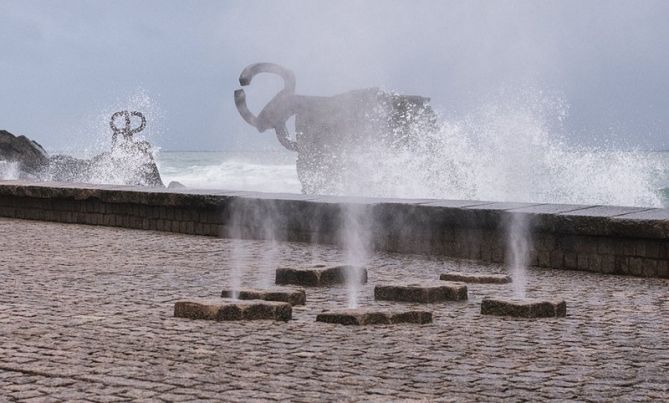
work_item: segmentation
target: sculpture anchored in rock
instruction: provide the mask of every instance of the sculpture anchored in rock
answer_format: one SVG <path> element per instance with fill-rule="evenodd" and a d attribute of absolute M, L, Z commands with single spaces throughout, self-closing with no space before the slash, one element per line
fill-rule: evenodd
<path fill-rule="evenodd" d="M 260 132 L 273 129 L 280 144 L 287 149 L 298 153 L 297 169 L 303 192 L 309 194 L 330 193 L 331 184 L 342 180 L 342 173 L 349 169 L 346 157 L 351 152 L 369 150 L 381 143 L 390 148 L 396 148 L 410 146 L 412 137 L 416 136 L 420 131 L 436 129 L 436 116 L 429 105 L 429 98 L 393 94 L 374 88 L 355 90 L 330 97 L 295 95 L 296 82 L 294 73 L 280 65 L 269 63 L 258 63 L 245 67 L 238 80 L 243 87 L 249 85 L 254 77 L 261 73 L 272 73 L 280 76 L 284 82 L 284 87 L 262 110 L 256 117 L 246 105 L 246 94 L 242 88 L 234 92 L 235 104 L 242 118 Z M 286 122 L 295 115 L 295 140 L 290 138 Z"/>
<path fill-rule="evenodd" d="M 112 138 L 112 150 L 118 145 L 118 137 L 121 136 L 124 143 L 129 143 L 133 141 L 133 136 L 143 130 L 146 125 L 146 119 L 142 113 L 135 111 L 130 112 L 125 110 L 114 113 L 111 117 L 110 122 L 110 127 L 113 133 Z M 119 128 L 115 123 L 116 119 L 121 116 L 124 118 L 125 127 Z M 140 124 L 136 127 L 132 129 L 131 122 L 131 117 L 136 117 L 140 119 Z"/>
<path fill-rule="evenodd" d="M 63 181 L 64 182 L 109 183 L 146 186 L 164 186 L 151 152 L 151 145 L 146 141 L 137 141 L 132 137 L 146 127 L 146 118 L 139 112 L 120 111 L 113 114 L 110 121 L 112 132 L 112 146 L 110 151 L 97 155 L 90 159 L 81 159 L 66 155 L 49 155 L 39 144 L 23 136 L 16 136 L 6 131 L 0 131 L 0 161 L 15 167 L 16 177 L 22 179 Z M 117 126 L 118 117 L 123 117 L 126 126 Z M 139 123 L 135 128 L 131 125 L 133 117 L 139 119 Z"/>

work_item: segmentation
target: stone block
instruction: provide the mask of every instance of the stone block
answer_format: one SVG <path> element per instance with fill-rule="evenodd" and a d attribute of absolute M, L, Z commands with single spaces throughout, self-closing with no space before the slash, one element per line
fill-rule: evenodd
<path fill-rule="evenodd" d="M 564 267 L 567 269 L 576 269 L 577 267 L 577 254 L 572 252 L 568 252 L 564 254 Z"/>
<path fill-rule="evenodd" d="M 611 255 L 616 252 L 615 248 L 611 239 L 600 239 L 598 243 L 597 253 L 601 254 Z"/>
<path fill-rule="evenodd" d="M 657 262 L 657 276 L 661 278 L 669 278 L 669 262 L 665 260 L 662 260 Z"/>
<path fill-rule="evenodd" d="M 550 265 L 550 252 L 548 251 L 539 251 L 537 255 L 537 261 L 538 259 L 537 265 L 541 267 L 549 267 Z"/>
<path fill-rule="evenodd" d="M 564 267 L 564 256 L 561 250 L 552 250 L 550 256 L 550 267 L 559 269 Z"/>
<path fill-rule="evenodd" d="M 644 258 L 641 263 L 642 267 L 642 272 L 643 276 L 650 277 L 658 276 L 657 275 L 658 271 L 658 267 L 657 260 Z"/>
<path fill-rule="evenodd" d="M 268 289 L 240 289 L 237 296 L 238 300 L 258 300 L 284 302 L 290 303 L 292 305 L 305 305 L 306 301 L 306 292 L 302 289 L 273 287 Z M 224 298 L 233 298 L 233 290 L 223 290 L 221 296 Z"/>
<path fill-rule="evenodd" d="M 376 300 L 384 300 L 421 303 L 428 303 L 446 301 L 458 301 L 467 299 L 467 288 L 466 284 L 458 282 L 442 282 L 411 283 L 392 285 L 377 285 L 374 290 L 374 296 Z"/>
<path fill-rule="evenodd" d="M 602 256 L 601 256 L 597 254 L 591 254 L 587 256 L 588 264 L 588 268 L 585 270 L 596 272 L 602 272 Z"/>
<path fill-rule="evenodd" d="M 669 259 L 669 240 L 665 240 L 667 241 L 661 242 L 659 244 L 658 257 L 662 259 Z"/>
<path fill-rule="evenodd" d="M 511 283 L 511 277 L 507 275 L 503 274 L 474 274 L 455 272 L 451 272 L 449 273 L 445 273 L 440 275 L 440 280 L 447 281 L 470 283 L 481 283 L 496 284 Z"/>
<path fill-rule="evenodd" d="M 628 214 L 642 212 L 648 210 L 648 208 L 640 207 L 632 207 L 610 206 L 593 206 L 587 208 L 561 213 L 560 215 L 570 216 L 601 217 L 613 217 L 620 216 L 624 214 Z"/>
<path fill-rule="evenodd" d="M 579 270 L 583 270 L 586 271 L 590 269 L 590 263 L 588 257 L 588 255 L 583 254 L 579 254 L 577 257 L 577 266 Z"/>
<path fill-rule="evenodd" d="M 576 239 L 575 245 L 575 251 L 580 254 L 584 253 L 587 254 L 592 253 L 596 253 L 598 248 L 598 241 L 599 241 L 597 237 L 587 236 L 581 236 Z"/>
<path fill-rule="evenodd" d="M 366 268 L 360 267 L 355 267 L 348 265 L 328 266 L 323 263 L 304 268 L 278 268 L 276 271 L 276 276 L 275 280 L 276 284 L 283 285 L 290 284 L 294 285 L 320 287 L 347 283 L 347 276 L 349 272 L 357 271 L 358 277 L 357 281 L 361 284 L 367 283 L 367 272 Z"/>
<path fill-rule="evenodd" d="M 493 248 L 492 257 L 492 261 L 496 263 L 500 263 L 504 262 L 505 258 L 505 254 L 504 249 L 503 247 L 498 245 Z"/>
<path fill-rule="evenodd" d="M 287 321 L 291 319 L 292 315 L 292 307 L 289 303 L 257 300 L 251 300 L 243 301 L 224 299 L 195 299 L 176 302 L 174 306 L 174 316 L 182 318 L 199 319 L 221 321 L 252 320 L 268 320 Z"/>
<path fill-rule="evenodd" d="M 506 316 L 530 318 L 561 317 L 566 316 L 566 302 L 563 300 L 549 300 L 527 299 L 496 299 L 484 298 L 481 305 L 481 315 L 487 315 Z"/>
<path fill-rule="evenodd" d="M 618 256 L 614 256 L 614 263 L 615 273 L 620 274 L 634 274 L 631 268 L 629 263 L 630 259 L 626 256 L 620 256 L 616 255 Z M 641 273 L 639 265 L 639 271 L 637 275 Z"/>
<path fill-rule="evenodd" d="M 615 256 L 611 255 L 602 255 L 601 258 L 600 264 L 601 272 L 607 274 L 614 273 L 616 269 L 615 266 Z"/>
<path fill-rule="evenodd" d="M 637 241 L 644 244 L 645 245 L 644 252 L 645 252 L 642 256 L 649 258 L 659 258 L 660 256 L 660 243 L 656 241 L 648 240 L 645 240 L 641 241 Z"/>
<path fill-rule="evenodd" d="M 406 323 L 413 324 L 427 324 L 432 323 L 432 313 L 427 311 L 414 310 L 406 311 L 385 311 L 366 308 L 361 308 L 357 309 L 348 309 L 337 311 L 329 311 L 323 312 L 317 315 L 316 321 L 320 322 L 347 325 L 382 325 Z"/>

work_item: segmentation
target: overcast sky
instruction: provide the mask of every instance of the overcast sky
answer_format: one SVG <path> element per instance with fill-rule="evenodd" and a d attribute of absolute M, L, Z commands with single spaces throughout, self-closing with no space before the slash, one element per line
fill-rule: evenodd
<path fill-rule="evenodd" d="M 330 95 L 356 88 L 377 86 L 402 93 L 427 95 L 446 120 L 460 118 L 502 92 L 512 91 L 557 94 L 570 106 L 564 129 L 570 142 L 592 144 L 612 141 L 624 147 L 669 148 L 669 1 L 367 1 L 76 1 L 53 1 L 0 0 L 0 128 L 36 139 L 51 151 L 93 142 L 106 131 L 102 115 L 144 96 L 149 98 L 150 122 L 154 143 L 167 150 L 201 150 L 256 149 L 277 144 L 271 134 L 260 134 L 240 120 L 231 97 L 241 69 L 252 62 L 267 61 L 279 63 L 296 71 L 298 94 Z M 257 111 L 279 86 L 279 81 L 267 78 L 254 81 L 248 101 Z"/>

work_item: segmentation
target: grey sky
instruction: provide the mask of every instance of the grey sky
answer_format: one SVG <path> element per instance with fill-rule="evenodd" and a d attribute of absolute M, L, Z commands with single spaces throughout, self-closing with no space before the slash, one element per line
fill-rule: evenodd
<path fill-rule="evenodd" d="M 328 95 L 360 87 L 378 86 L 403 93 L 427 95 L 446 119 L 459 118 L 502 91 L 518 89 L 518 98 L 526 91 L 560 94 L 570 106 L 565 129 L 570 142 L 596 144 L 611 141 L 626 147 L 669 148 L 669 2 L 663 1 L 278 1 L 51 1 L 0 0 L 0 128 L 32 137 L 53 151 L 94 141 L 105 129 L 100 117 L 141 90 L 154 101 L 153 140 L 164 149 L 244 149 L 274 146 L 276 142 L 268 133 L 261 135 L 241 121 L 231 101 L 239 73 L 245 65 L 259 61 L 277 62 L 296 71 L 298 93 Z M 274 78 L 257 79 L 249 93 L 249 103 L 257 110 L 280 85 Z"/>

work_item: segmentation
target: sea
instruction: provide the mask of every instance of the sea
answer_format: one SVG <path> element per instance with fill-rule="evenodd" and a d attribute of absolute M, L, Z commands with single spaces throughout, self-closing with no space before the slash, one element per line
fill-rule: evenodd
<path fill-rule="evenodd" d="M 365 163 L 357 165 L 349 183 L 328 193 L 349 195 L 409 198 L 432 198 L 579 204 L 669 207 L 669 152 L 623 151 L 544 150 L 529 161 L 516 160 L 516 154 L 510 156 L 481 153 L 475 156 L 462 156 L 455 152 L 440 155 L 402 156 L 392 158 L 387 155 L 370 154 L 357 158 Z M 204 189 L 220 189 L 267 192 L 301 193 L 302 189 L 296 167 L 297 154 L 289 151 L 160 151 L 155 155 L 164 183 L 176 181 L 188 187 Z"/>

